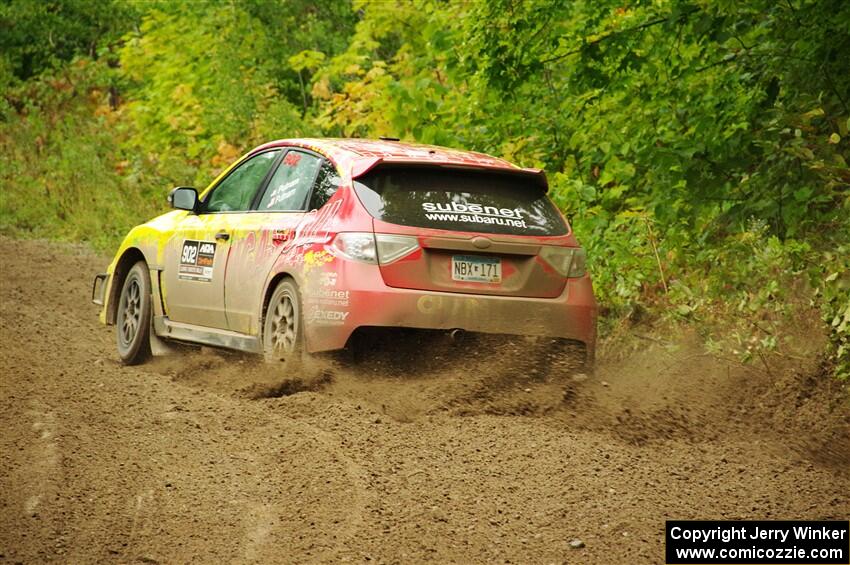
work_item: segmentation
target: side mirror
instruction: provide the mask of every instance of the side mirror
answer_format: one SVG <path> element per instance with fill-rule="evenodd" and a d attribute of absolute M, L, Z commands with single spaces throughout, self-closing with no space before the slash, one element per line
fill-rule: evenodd
<path fill-rule="evenodd" d="M 196 211 L 199 203 L 198 194 L 196 189 L 191 187 L 176 187 L 168 194 L 168 203 L 175 209 L 186 210 L 194 212 Z"/>

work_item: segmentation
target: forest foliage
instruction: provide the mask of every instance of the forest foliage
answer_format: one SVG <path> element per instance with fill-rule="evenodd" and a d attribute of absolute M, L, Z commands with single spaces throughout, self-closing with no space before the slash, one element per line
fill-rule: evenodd
<path fill-rule="evenodd" d="M 839 376 L 850 377 L 850 5 L 845 0 L 655 0 L 650 2 L 531 0 L 396 0 L 248 0 L 213 2 L 86 0 L 10 0 L 0 5 L 0 183 L 0 232 L 90 241 L 99 248 L 113 247 L 128 227 L 164 209 L 164 194 L 173 185 L 205 185 L 216 172 L 253 146 L 276 137 L 393 135 L 407 140 L 482 151 L 548 171 L 552 197 L 567 215 L 587 251 L 609 330 L 646 312 L 699 327 L 731 319 L 735 351 L 745 359 L 784 347 L 775 328 L 793 319 L 810 300 L 831 330 L 831 363 Z"/>

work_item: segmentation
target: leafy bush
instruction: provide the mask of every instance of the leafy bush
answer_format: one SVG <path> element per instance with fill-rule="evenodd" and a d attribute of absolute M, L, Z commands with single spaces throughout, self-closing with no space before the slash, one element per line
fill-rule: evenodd
<path fill-rule="evenodd" d="M 4 159 L 0 174 L 2 186 L 0 202 L 0 231 L 10 235 L 22 235 L 89 242 L 101 249 L 113 246 L 131 226 L 155 214 L 165 204 L 150 178 L 135 183 L 122 178 L 119 145 L 111 126 L 114 116 L 109 104 L 109 91 L 113 73 L 105 64 L 79 59 L 60 71 L 50 72 L 9 92 L 6 97 L 21 110 L 7 109 L 0 121 L 0 146 Z"/>
<path fill-rule="evenodd" d="M 830 336 L 832 348 L 832 359 L 835 364 L 837 376 L 845 380 L 850 379 L 850 245 L 843 245 L 834 250 L 824 254 L 823 268 L 817 270 L 818 279 L 820 283 L 818 290 L 818 296 L 823 315 L 823 320 L 830 326 Z"/>

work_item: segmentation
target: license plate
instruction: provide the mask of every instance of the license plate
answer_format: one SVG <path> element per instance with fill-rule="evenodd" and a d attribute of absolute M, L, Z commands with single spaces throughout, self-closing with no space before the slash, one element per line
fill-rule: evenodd
<path fill-rule="evenodd" d="M 497 283 L 501 283 L 501 260 L 496 258 L 456 255 L 452 257 L 452 279 L 456 281 L 471 282 Z"/>

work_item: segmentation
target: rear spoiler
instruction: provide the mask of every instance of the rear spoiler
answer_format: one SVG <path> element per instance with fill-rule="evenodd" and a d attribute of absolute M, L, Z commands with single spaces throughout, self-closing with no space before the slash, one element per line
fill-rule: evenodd
<path fill-rule="evenodd" d="M 434 162 L 423 160 L 389 159 L 378 157 L 372 157 L 357 160 L 353 163 L 351 172 L 352 180 L 361 177 L 381 165 L 423 166 L 496 173 L 523 177 L 532 181 L 542 188 L 544 192 L 548 192 L 548 181 L 543 170 L 534 168 L 504 167 L 496 167 L 483 165 L 479 166 L 474 164 L 457 162 L 434 160 Z"/>

